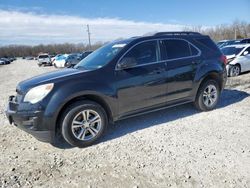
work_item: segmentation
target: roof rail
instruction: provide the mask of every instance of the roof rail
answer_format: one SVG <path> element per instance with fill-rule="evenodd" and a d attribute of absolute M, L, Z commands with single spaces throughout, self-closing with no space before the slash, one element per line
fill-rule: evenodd
<path fill-rule="evenodd" d="M 159 32 L 154 34 L 154 36 L 170 35 L 203 35 L 201 33 L 197 32 L 192 32 L 186 31 L 188 32 L 185 31 L 183 32 Z"/>

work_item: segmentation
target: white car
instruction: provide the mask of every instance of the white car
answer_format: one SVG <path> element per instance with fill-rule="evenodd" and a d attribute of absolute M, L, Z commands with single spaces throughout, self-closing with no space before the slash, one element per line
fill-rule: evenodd
<path fill-rule="evenodd" d="M 223 53 L 227 58 L 228 63 L 226 67 L 227 69 L 228 76 L 237 76 L 241 73 L 243 72 L 250 71 L 250 44 L 238 44 L 236 45 L 230 45 L 223 48 L 221 50 Z"/>
<path fill-rule="evenodd" d="M 0 60 L 0 65 L 4 65 L 6 63 L 4 61 Z"/>
<path fill-rule="evenodd" d="M 51 58 L 51 62 L 56 61 L 54 60 L 58 58 L 58 57 L 62 55 L 63 54 L 57 54 L 57 55 Z"/>
<path fill-rule="evenodd" d="M 53 65 L 57 68 L 61 68 L 65 67 L 66 62 L 66 58 L 70 55 L 66 54 L 62 54 L 64 55 L 61 55 L 54 59 L 56 60 L 53 61 Z"/>
<path fill-rule="evenodd" d="M 49 55 L 47 54 L 40 54 L 38 57 L 38 66 L 47 65 L 51 65 L 51 60 Z"/>

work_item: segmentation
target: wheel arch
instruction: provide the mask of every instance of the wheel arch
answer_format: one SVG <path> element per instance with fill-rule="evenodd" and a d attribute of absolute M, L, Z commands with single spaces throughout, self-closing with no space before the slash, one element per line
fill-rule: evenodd
<path fill-rule="evenodd" d="M 221 74 L 215 71 L 212 71 L 205 75 L 198 85 L 198 87 L 197 87 L 194 100 L 196 99 L 197 95 L 199 90 L 202 86 L 207 80 L 213 80 L 217 81 L 217 82 L 219 85 L 220 92 L 223 88 L 223 78 L 219 75 Z"/>
<path fill-rule="evenodd" d="M 67 108 L 68 107 L 74 103 L 78 101 L 87 100 L 89 100 L 95 102 L 103 107 L 106 113 L 107 113 L 108 121 L 109 122 L 113 123 L 113 117 L 111 109 L 107 102 L 101 97 L 97 95 L 93 94 L 85 94 L 87 95 L 83 95 L 77 96 L 69 100 L 63 105 L 59 111 L 57 116 L 56 119 L 55 132 L 57 133 L 60 128 L 60 121 L 61 123 L 63 113 Z"/>

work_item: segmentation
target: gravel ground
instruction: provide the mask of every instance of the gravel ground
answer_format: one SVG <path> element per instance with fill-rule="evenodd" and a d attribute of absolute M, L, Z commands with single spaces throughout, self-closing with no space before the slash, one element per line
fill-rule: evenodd
<path fill-rule="evenodd" d="M 193 106 L 189 104 L 121 121 L 111 126 L 106 135 L 98 144 L 82 149 L 69 147 L 65 144 L 60 149 L 38 141 L 31 136 L 13 126 L 9 125 L 4 113 L 9 95 L 14 95 L 16 84 L 20 81 L 38 74 L 54 70 L 54 67 L 38 67 L 35 61 L 18 60 L 10 65 L 0 66 L 0 154 L 0 187 L 250 187 L 250 73 L 242 75 L 236 78 L 230 78 L 226 89 L 223 93 L 217 109 L 209 112 L 197 112 Z"/>

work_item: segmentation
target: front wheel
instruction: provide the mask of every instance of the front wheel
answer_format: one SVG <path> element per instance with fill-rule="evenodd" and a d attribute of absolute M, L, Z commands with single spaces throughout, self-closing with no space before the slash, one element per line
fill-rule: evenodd
<path fill-rule="evenodd" d="M 214 109 L 218 102 L 220 96 L 220 92 L 218 83 L 214 80 L 209 80 L 205 82 L 204 83 L 199 89 L 196 97 L 195 104 L 195 105 L 198 110 L 204 111 L 208 111 Z"/>
<path fill-rule="evenodd" d="M 82 147 L 90 146 L 96 141 L 103 135 L 108 123 L 107 116 L 105 110 L 98 104 L 94 102 L 85 100 L 87 101 L 80 101 L 73 104 L 73 105 L 69 106 L 63 115 L 61 128 L 61 132 L 63 137 L 67 142 L 73 146 Z"/>
<path fill-rule="evenodd" d="M 238 76 L 240 74 L 241 70 L 239 65 L 233 65 L 230 69 L 229 75 L 232 77 Z"/>

